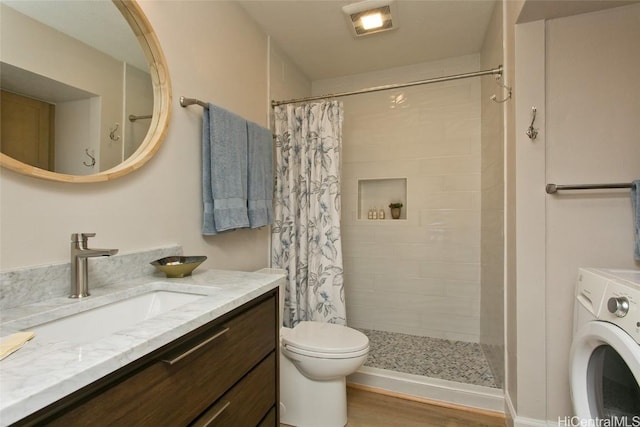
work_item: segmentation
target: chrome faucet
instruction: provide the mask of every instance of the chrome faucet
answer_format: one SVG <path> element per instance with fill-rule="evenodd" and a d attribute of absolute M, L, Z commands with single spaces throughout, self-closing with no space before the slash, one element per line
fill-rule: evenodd
<path fill-rule="evenodd" d="M 88 281 L 88 264 L 87 260 L 89 257 L 108 256 L 114 255 L 118 253 L 118 249 L 92 249 L 88 248 L 88 237 L 95 237 L 95 233 L 73 233 L 71 236 L 70 250 L 71 260 L 71 291 L 70 298 L 81 298 L 89 296 Z"/>

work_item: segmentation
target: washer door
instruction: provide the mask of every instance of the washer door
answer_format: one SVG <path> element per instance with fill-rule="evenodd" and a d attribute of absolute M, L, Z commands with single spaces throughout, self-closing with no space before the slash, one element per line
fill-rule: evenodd
<path fill-rule="evenodd" d="M 607 419 L 625 417 L 629 420 L 640 413 L 640 346 L 620 328 L 607 322 L 592 321 L 582 326 L 574 337 L 570 355 L 570 375 L 571 393 L 575 414 L 582 419 Z"/>

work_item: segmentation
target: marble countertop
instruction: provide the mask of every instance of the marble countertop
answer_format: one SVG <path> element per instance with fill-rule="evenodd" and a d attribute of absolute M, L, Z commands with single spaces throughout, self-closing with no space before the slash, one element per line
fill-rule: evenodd
<path fill-rule="evenodd" d="M 97 339 L 89 343 L 77 343 L 62 341 L 52 343 L 44 342 L 36 336 L 23 347 L 0 362 L 0 426 L 9 425 L 180 337 L 278 286 L 283 275 L 259 272 L 253 273 L 202 269 L 194 271 L 192 276 L 179 279 L 168 279 L 154 275 L 91 290 L 91 296 L 80 301 L 63 297 L 5 310 L 0 314 L 0 336 L 4 337 L 12 333 L 109 303 L 152 291 L 161 290 L 200 294 L 205 296 L 128 328 Z"/>

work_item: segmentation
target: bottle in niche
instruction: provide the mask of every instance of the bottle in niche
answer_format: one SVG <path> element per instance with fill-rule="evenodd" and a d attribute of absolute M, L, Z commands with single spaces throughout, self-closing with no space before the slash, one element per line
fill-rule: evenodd
<path fill-rule="evenodd" d="M 371 220 L 372 218 L 373 220 L 373 210 L 371 209 L 368 210 L 367 219 Z"/>
<path fill-rule="evenodd" d="M 379 213 L 378 214 L 378 219 L 384 220 L 385 218 L 385 214 L 384 209 L 380 209 Z"/>
<path fill-rule="evenodd" d="M 372 212 L 372 219 L 376 220 L 377 219 L 378 219 L 377 209 L 375 207 Z"/>

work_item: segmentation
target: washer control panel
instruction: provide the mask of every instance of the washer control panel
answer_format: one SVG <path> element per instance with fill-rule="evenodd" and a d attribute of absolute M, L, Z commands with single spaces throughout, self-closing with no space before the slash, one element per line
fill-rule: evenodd
<path fill-rule="evenodd" d="M 640 345 L 640 271 L 632 270 L 623 270 L 580 268 L 576 291 L 577 301 L 585 306 L 586 300 L 591 307 L 590 311 L 595 318 L 615 324 L 629 334 L 636 342 Z"/>

